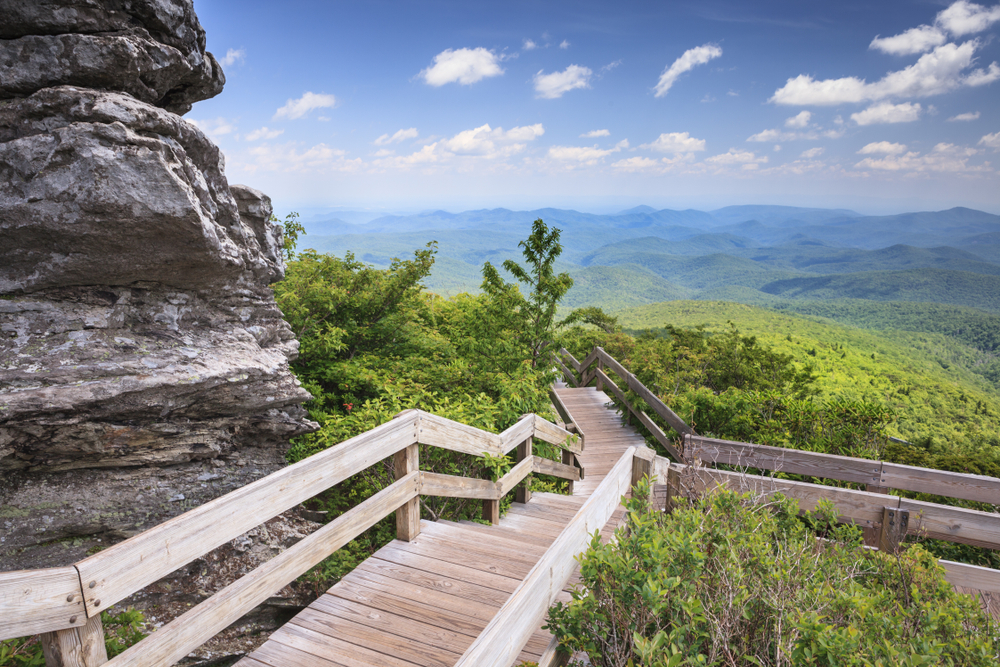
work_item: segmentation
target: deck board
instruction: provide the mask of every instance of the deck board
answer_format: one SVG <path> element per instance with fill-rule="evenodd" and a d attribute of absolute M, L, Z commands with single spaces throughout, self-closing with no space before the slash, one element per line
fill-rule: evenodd
<path fill-rule="evenodd" d="M 608 396 L 593 389 L 556 388 L 584 436 L 585 450 L 577 456 L 585 470 L 585 479 L 574 484 L 574 496 L 534 493 L 527 504 L 514 503 L 497 527 L 469 522 L 421 521 L 421 534 L 411 542 L 394 541 L 379 550 L 278 631 L 258 649 L 236 664 L 240 667 L 425 667 L 452 666 L 473 642 L 627 448 L 644 444 L 644 439 L 608 408 Z M 549 647 L 552 635 L 539 627 L 514 663 L 538 659 Z M 620 506 L 600 534 L 606 541 L 625 515 Z M 569 601 L 569 594 L 564 590 L 558 599 Z M 567 589 L 580 579 L 574 574 Z"/>

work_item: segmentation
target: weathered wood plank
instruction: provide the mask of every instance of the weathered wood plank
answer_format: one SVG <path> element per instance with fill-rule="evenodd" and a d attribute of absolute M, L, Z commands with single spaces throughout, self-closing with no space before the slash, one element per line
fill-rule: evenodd
<path fill-rule="evenodd" d="M 682 435 L 690 434 L 695 435 L 694 430 L 690 427 L 652 392 L 641 383 L 634 375 L 629 375 L 628 387 L 641 398 L 661 417 L 677 432 Z"/>
<path fill-rule="evenodd" d="M 621 364 L 604 350 L 603 348 L 597 347 L 596 349 L 598 356 L 623 382 L 627 383 L 628 379 L 632 374 Z"/>
<path fill-rule="evenodd" d="M 420 510 L 419 497 L 415 496 L 401 505 L 396 511 L 396 521 L 397 539 L 410 541 L 420 534 Z M 419 445 L 413 444 L 399 451 L 394 454 L 394 472 L 395 480 L 400 480 L 412 473 L 419 473 Z"/>
<path fill-rule="evenodd" d="M 944 567 L 946 580 L 953 585 L 987 592 L 1000 593 L 1000 570 L 944 560 L 940 560 L 939 564 Z"/>
<path fill-rule="evenodd" d="M 929 537 L 994 549 L 1000 548 L 1000 514 L 983 512 L 901 498 L 899 507 L 910 512 L 908 533 L 925 535 Z"/>
<path fill-rule="evenodd" d="M 530 457 L 523 460 L 515 466 L 496 482 L 497 487 L 500 497 L 504 496 L 526 477 L 532 472 L 533 462 L 534 457 Z"/>
<path fill-rule="evenodd" d="M 498 500 L 501 496 L 498 490 L 496 482 L 430 472 L 426 471 L 420 471 L 420 494 L 430 496 L 493 500 Z"/>
<path fill-rule="evenodd" d="M 410 413 L 265 477 L 100 552 L 77 563 L 89 616 L 96 614 L 127 596 L 274 516 L 283 512 L 415 442 L 417 416 Z"/>
<path fill-rule="evenodd" d="M 563 375 L 567 384 L 572 387 L 578 387 L 578 381 L 576 377 L 563 362 L 558 356 L 555 359 Z"/>
<path fill-rule="evenodd" d="M 689 461 L 698 458 L 705 462 L 770 470 L 866 484 L 878 484 L 883 467 L 882 462 L 856 458 L 724 440 L 691 435 L 685 438 L 685 453 Z"/>
<path fill-rule="evenodd" d="M 912 466 L 906 466 L 885 462 L 882 468 L 881 485 L 887 487 L 1000 505 L 1000 479 L 991 477 L 929 469 Z"/>
<path fill-rule="evenodd" d="M 87 620 L 78 572 L 73 566 L 38 570 L 0 572 L 0 640 L 20 637 L 52 631 L 84 626 Z"/>
<path fill-rule="evenodd" d="M 534 420 L 534 437 L 546 442 L 558 445 L 571 451 L 577 452 L 582 451 L 579 436 L 569 431 L 551 423 L 535 415 Z"/>
<path fill-rule="evenodd" d="M 673 442 L 653 420 L 643 411 L 633 411 L 644 426 L 648 429 L 653 436 L 667 451 L 667 452 L 679 462 L 687 461 L 681 451 L 679 451 Z"/>
<path fill-rule="evenodd" d="M 883 512 L 883 518 L 879 529 L 877 545 L 879 550 L 888 553 L 894 554 L 898 552 L 901 543 L 906 536 L 909 519 L 909 512 L 904 509 L 898 509 L 886 507 Z"/>
<path fill-rule="evenodd" d="M 480 456 L 484 453 L 489 453 L 496 456 L 504 454 L 503 444 L 499 435 L 488 433 L 477 428 L 463 424 L 441 417 L 427 413 L 421 413 L 418 424 L 418 437 L 420 444 L 430 445 L 457 452 Z"/>
<path fill-rule="evenodd" d="M 563 357 L 563 358 L 567 359 L 574 369 L 579 373 L 581 369 L 581 364 L 575 357 L 575 356 L 563 347 L 559 351 Z"/>
<path fill-rule="evenodd" d="M 86 625 L 42 634 L 40 640 L 47 667 L 97 667 L 108 662 L 102 623 L 99 615 L 87 620 Z"/>
<path fill-rule="evenodd" d="M 634 450 L 630 447 L 622 456 L 619 462 L 579 511 L 574 519 L 562 532 L 539 562 L 535 565 L 484 631 L 461 657 L 455 667 L 509 667 L 541 622 L 554 598 L 563 587 L 576 567 L 574 555 L 585 549 L 591 532 L 602 529 L 619 503 L 621 496 L 628 490 Z"/>
<path fill-rule="evenodd" d="M 508 452 L 527 439 L 532 437 L 535 431 L 535 421 L 544 421 L 539 419 L 533 414 L 528 414 L 521 417 L 518 422 L 500 434 L 504 454 Z"/>
<path fill-rule="evenodd" d="M 595 348 L 580 363 L 579 372 L 583 373 L 587 369 L 591 367 L 599 358 L 599 354 L 596 348 Z"/>
<path fill-rule="evenodd" d="M 534 440 L 530 437 L 517 446 L 515 460 L 519 462 L 523 462 L 527 459 L 532 459 L 532 470 L 534 470 L 534 458 L 532 445 Z M 515 490 L 515 502 L 522 503 L 526 503 L 530 501 L 531 495 L 530 483 L 524 483 L 517 486 Z"/>
<path fill-rule="evenodd" d="M 160 629 L 109 662 L 112 667 L 134 667 L 172 664 L 225 628 L 343 545 L 375 524 L 402 504 L 419 494 L 419 473 L 414 471 L 350 510 Z"/>
<path fill-rule="evenodd" d="M 579 481 L 584 478 L 583 469 L 557 462 L 534 455 L 533 460 L 532 471 L 536 473 L 544 474 L 574 481 Z"/>

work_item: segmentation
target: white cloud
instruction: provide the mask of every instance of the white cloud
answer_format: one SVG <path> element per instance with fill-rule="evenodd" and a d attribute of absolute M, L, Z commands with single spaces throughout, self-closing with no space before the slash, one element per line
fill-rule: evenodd
<path fill-rule="evenodd" d="M 314 109 L 335 107 L 336 99 L 333 95 L 325 94 L 317 94 L 310 92 L 306 92 L 303 96 L 297 99 L 289 99 L 286 104 L 277 110 L 272 119 L 286 118 L 292 120 L 301 118 Z"/>
<path fill-rule="evenodd" d="M 789 79 L 783 87 L 777 90 L 769 101 L 786 105 L 829 105 L 881 100 L 890 97 L 923 97 L 945 93 L 963 86 L 978 86 L 1000 78 L 1000 67 L 993 63 L 988 70 L 979 69 L 962 76 L 963 72 L 974 64 L 974 55 L 980 44 L 978 40 L 971 40 L 960 45 L 950 44 L 939 46 L 929 53 L 923 54 L 916 63 L 902 70 L 888 73 L 880 81 L 869 83 L 856 77 L 846 77 L 838 79 L 815 80 L 810 76 L 805 74 Z"/>
<path fill-rule="evenodd" d="M 822 155 L 824 151 L 824 147 L 814 147 L 801 152 L 800 158 L 807 159 L 813 159 L 817 158 Z"/>
<path fill-rule="evenodd" d="M 562 49 L 568 49 L 570 45 L 570 43 L 568 40 L 564 40 L 560 43 L 559 48 Z"/>
<path fill-rule="evenodd" d="M 807 127 L 811 119 L 812 114 L 808 111 L 803 111 L 793 117 L 786 119 L 785 124 L 786 127 L 799 129 Z"/>
<path fill-rule="evenodd" d="M 655 97 L 661 97 L 665 95 L 680 76 L 694 68 L 722 55 L 722 50 L 719 46 L 709 43 L 686 51 L 663 72 L 655 88 Z"/>
<path fill-rule="evenodd" d="M 218 61 L 223 67 L 227 67 L 237 63 L 243 64 L 246 55 L 245 50 L 241 48 L 242 49 L 228 49 L 226 53 L 223 57 L 218 59 Z"/>
<path fill-rule="evenodd" d="M 661 167 L 661 162 L 652 158 L 642 157 L 632 157 L 614 162 L 611 166 L 617 170 L 631 173 L 654 170 Z"/>
<path fill-rule="evenodd" d="M 851 114 L 851 119 L 859 125 L 864 126 L 874 124 L 885 124 L 911 122 L 918 120 L 922 109 L 920 103 L 906 103 L 895 105 L 887 101 L 870 107 L 860 112 Z"/>
<path fill-rule="evenodd" d="M 990 8 L 963 0 L 959 0 L 937 15 L 936 23 L 955 36 L 959 36 L 981 32 L 1000 20 L 1000 4 Z"/>
<path fill-rule="evenodd" d="M 706 140 L 691 138 L 688 132 L 678 133 L 673 133 L 662 133 L 657 139 L 650 143 L 641 145 L 640 148 L 645 148 L 654 150 L 659 152 L 675 154 L 705 151 Z"/>
<path fill-rule="evenodd" d="M 779 152 L 782 150 L 782 146 L 779 144 L 775 144 L 773 148 L 774 152 Z"/>
<path fill-rule="evenodd" d="M 714 165 L 754 165 L 753 169 L 759 164 L 768 162 L 768 157 L 764 156 L 758 157 L 754 152 L 748 151 L 743 151 L 732 147 L 727 153 L 717 155 L 705 159 L 703 162 Z"/>
<path fill-rule="evenodd" d="M 464 85 L 470 85 L 486 78 L 500 75 L 505 72 L 499 65 L 499 57 L 494 53 L 484 48 L 480 47 L 475 49 L 463 48 L 455 50 L 447 49 L 435 56 L 433 65 L 424 70 L 419 74 L 427 84 L 436 87 L 455 82 Z"/>
<path fill-rule="evenodd" d="M 978 165 L 968 165 L 969 158 L 980 152 L 976 149 L 957 146 L 947 143 L 939 143 L 930 152 L 923 155 L 913 152 L 889 154 L 881 158 L 867 157 L 854 166 L 859 169 L 869 169 L 879 171 L 920 173 L 933 172 L 970 173 L 992 171 L 988 162 Z"/>
<path fill-rule="evenodd" d="M 596 138 L 601 137 L 610 136 L 609 130 L 605 129 L 601 129 L 599 130 L 594 130 L 580 135 L 581 138 Z"/>
<path fill-rule="evenodd" d="M 974 112 L 970 112 L 959 114 L 948 119 L 949 122 L 953 122 L 972 121 L 977 120 L 981 115 L 979 111 Z"/>
<path fill-rule="evenodd" d="M 886 141 L 880 141 L 867 144 L 856 152 L 859 154 L 876 154 L 897 155 L 905 152 L 907 147 L 903 144 L 897 143 L 893 143 Z"/>
<path fill-rule="evenodd" d="M 262 139 L 269 140 L 277 137 L 284 133 L 283 129 L 272 130 L 265 126 L 249 132 L 244 138 L 248 141 L 254 141 Z"/>
<path fill-rule="evenodd" d="M 263 144 L 250 149 L 250 153 L 254 160 L 254 164 L 245 166 L 247 171 L 254 172 L 258 170 L 306 173 L 336 171 L 348 172 L 360 170 L 365 165 L 360 158 L 347 159 L 345 151 L 333 148 L 322 142 L 304 150 L 296 143 L 287 143 L 282 145 Z"/>
<path fill-rule="evenodd" d="M 195 125 L 204 133 L 214 139 L 232 133 L 236 128 L 231 121 L 223 117 L 216 117 L 218 118 L 201 120 L 189 119 L 185 119 Z"/>
<path fill-rule="evenodd" d="M 541 70 L 534 76 L 534 84 L 537 98 L 554 99 L 559 98 L 568 91 L 579 88 L 590 88 L 589 80 L 593 73 L 589 68 L 576 65 L 570 65 L 564 71 L 545 74 Z"/>
<path fill-rule="evenodd" d="M 925 52 L 946 42 L 947 38 L 943 31 L 935 27 L 923 25 L 894 36 L 884 38 L 877 36 L 871 43 L 869 48 L 879 50 L 892 55 L 909 55 Z"/>
<path fill-rule="evenodd" d="M 545 130 L 542 124 L 515 127 L 506 132 L 502 127 L 492 128 L 488 123 L 476 128 L 463 131 L 449 138 L 439 140 L 422 147 L 420 151 L 404 156 L 392 156 L 373 162 L 376 167 L 398 167 L 405 168 L 417 165 L 428 165 L 447 162 L 456 159 L 475 159 L 482 158 L 490 160 L 506 158 L 522 151 L 526 148 L 527 143 L 543 135 Z"/>
<path fill-rule="evenodd" d="M 379 146 L 402 142 L 407 139 L 413 139 L 418 137 L 418 132 L 416 128 L 411 128 L 407 129 L 401 129 L 397 131 L 392 135 L 384 134 L 377 138 L 373 143 Z"/>
<path fill-rule="evenodd" d="M 538 48 L 538 44 L 529 38 L 523 39 L 523 50 L 528 51 L 533 50 Z"/>
<path fill-rule="evenodd" d="M 1000 132 L 995 132 L 997 133 L 987 134 L 981 138 L 978 143 L 987 147 L 1000 151 Z"/>
<path fill-rule="evenodd" d="M 577 162 L 582 164 L 591 165 L 596 164 L 598 160 L 608 155 L 619 152 L 628 145 L 626 141 L 624 146 L 618 145 L 611 149 L 601 149 L 596 146 L 590 147 L 556 146 L 549 147 L 548 154 L 549 158 L 565 162 Z"/>
<path fill-rule="evenodd" d="M 602 74 L 606 72 L 610 71 L 622 64 L 622 58 L 612 62 L 602 67 L 601 67 L 600 71 Z"/>

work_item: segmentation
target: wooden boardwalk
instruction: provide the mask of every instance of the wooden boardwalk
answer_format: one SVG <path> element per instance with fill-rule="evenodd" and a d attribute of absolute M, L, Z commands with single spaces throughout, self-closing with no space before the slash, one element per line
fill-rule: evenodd
<path fill-rule="evenodd" d="M 395 540 L 378 551 L 268 639 L 264 645 L 236 664 L 240 667 L 453 667 L 612 467 L 631 445 L 643 446 L 643 438 L 606 407 L 608 396 L 591 388 L 558 387 L 556 391 L 573 416 L 586 444 L 580 459 L 586 477 L 575 485 L 573 496 L 535 492 L 528 503 L 515 503 L 496 527 L 469 522 L 421 521 L 419 536 L 410 542 Z M 544 664 L 553 656 L 554 643 L 548 631 L 538 628 L 514 664 L 532 660 Z M 605 527 L 604 534 L 609 535 L 624 515 L 620 507 Z M 559 599 L 570 599 L 565 590 Z"/>

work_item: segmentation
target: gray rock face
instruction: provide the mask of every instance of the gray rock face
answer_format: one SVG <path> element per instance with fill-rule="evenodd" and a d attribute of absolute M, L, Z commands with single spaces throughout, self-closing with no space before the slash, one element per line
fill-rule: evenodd
<path fill-rule="evenodd" d="M 186 113 L 194 102 L 216 96 L 222 89 L 226 79 L 215 57 L 205 51 L 205 34 L 194 12 L 191 0 L 119 0 L 115 2 L 50 0 L 0 0 L 0 99 L 28 95 L 46 87 L 70 85 L 127 93 L 141 100 L 179 114 Z"/>
<path fill-rule="evenodd" d="M 256 189 L 227 183 L 222 152 L 195 126 L 174 113 L 221 90 L 223 79 L 189 0 L 0 0 L 0 571 L 69 564 L 93 549 L 123 539 L 280 468 L 289 437 L 316 429 L 300 405 L 310 397 L 288 369 L 299 348 L 267 285 L 284 277 L 281 229 L 271 223 L 271 200 Z"/>

